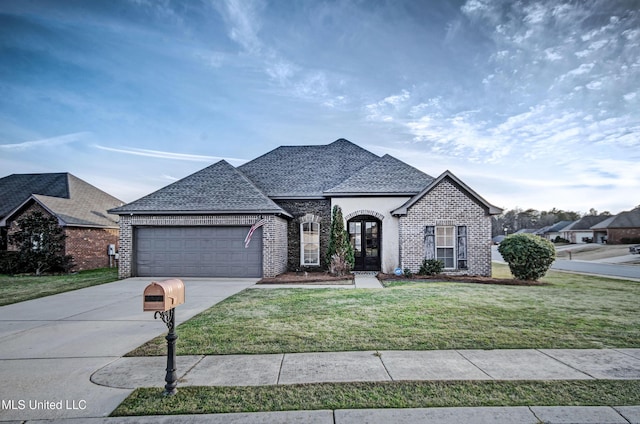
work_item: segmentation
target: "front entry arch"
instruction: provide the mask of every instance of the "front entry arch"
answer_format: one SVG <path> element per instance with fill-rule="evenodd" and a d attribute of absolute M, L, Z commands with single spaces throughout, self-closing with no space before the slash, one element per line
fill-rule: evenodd
<path fill-rule="evenodd" d="M 369 215 L 365 215 L 355 217 L 349 220 L 347 224 L 349 234 L 350 242 L 354 250 L 355 262 L 354 271 L 379 271 L 381 262 L 381 246 L 382 224 L 381 220 Z"/>

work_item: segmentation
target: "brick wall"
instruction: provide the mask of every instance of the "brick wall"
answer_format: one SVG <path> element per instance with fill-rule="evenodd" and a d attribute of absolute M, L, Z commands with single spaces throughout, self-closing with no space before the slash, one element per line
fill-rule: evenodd
<path fill-rule="evenodd" d="M 462 225 L 467 226 L 467 239 L 468 269 L 450 272 L 463 274 L 491 276 L 491 220 L 485 209 L 465 194 L 462 188 L 446 177 L 442 182 L 417 202 L 407 211 L 407 215 L 400 217 L 400 252 L 402 269 L 408 268 L 413 272 L 417 272 L 425 256 L 424 245 L 424 232 L 425 226 L 432 226 L 447 225 L 458 226 Z"/>
<path fill-rule="evenodd" d="M 148 215 L 121 215 L 120 220 L 119 268 L 119 278 L 131 277 L 133 273 L 134 250 L 133 241 L 133 229 L 137 226 L 251 226 L 261 218 L 257 215 Z M 274 216 L 266 216 L 267 222 L 262 228 L 263 246 L 263 277 L 271 277 L 286 271 L 287 245 L 287 233 L 286 229 L 287 221 L 282 218 Z"/>
<path fill-rule="evenodd" d="M 118 244 L 119 231 L 116 227 L 111 229 L 105 228 L 71 227 L 63 227 L 64 234 L 66 235 L 64 255 L 73 255 L 75 266 L 72 270 L 77 271 L 100 268 L 109 266 L 109 258 L 107 254 L 107 249 L 109 244 Z M 29 215 L 37 211 L 42 213 L 46 217 L 51 217 L 52 215 L 38 203 L 34 202 L 11 221 L 7 234 L 14 234 L 18 229 L 17 220 L 24 216 Z M 15 250 L 15 246 L 8 246 L 8 249 Z"/>
<path fill-rule="evenodd" d="M 622 244 L 622 238 L 631 239 L 640 238 L 640 228 L 611 228 L 607 230 L 607 244 Z"/>
<path fill-rule="evenodd" d="M 119 231 L 116 229 L 106 229 L 73 227 L 65 227 L 65 233 L 67 236 L 65 243 L 66 247 L 65 254 L 73 256 L 75 264 L 74 270 L 78 271 L 92 269 L 101 268 L 110 266 L 107 249 L 109 244 L 115 244 L 117 249 Z M 116 266 L 115 259 L 112 264 L 112 266 Z"/>
<path fill-rule="evenodd" d="M 331 220 L 331 203 L 329 199 L 320 199 L 316 200 L 280 200 L 276 201 L 277 204 L 292 215 L 294 219 L 289 221 L 287 228 L 288 250 L 287 269 L 292 271 L 304 268 L 309 271 L 324 270 L 328 269 L 328 265 L 326 259 L 326 252 L 329 244 Z M 319 218 L 320 230 L 320 267 L 301 267 L 301 235 L 300 230 L 301 218 L 308 214 L 313 215 Z"/>

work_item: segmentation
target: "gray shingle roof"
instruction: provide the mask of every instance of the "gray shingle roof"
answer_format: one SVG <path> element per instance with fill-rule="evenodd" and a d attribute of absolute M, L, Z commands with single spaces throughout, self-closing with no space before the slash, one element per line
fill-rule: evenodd
<path fill-rule="evenodd" d="M 597 224 L 609 218 L 609 215 L 589 215 L 581 218 L 581 219 L 574 222 L 563 229 L 563 231 L 569 231 L 586 230 L 590 229 L 593 225 Z"/>
<path fill-rule="evenodd" d="M 392 195 L 413 196 L 404 209 L 418 200 L 417 196 L 445 177 L 450 178 L 492 214 L 501 213 L 500 209 L 489 204 L 448 171 L 436 179 L 389 155 L 380 157 L 344 139 L 325 145 L 301 146 L 281 146 L 237 168 L 224 161 L 215 164 L 129 204 L 111 211 L 118 214 L 139 213 L 275 213 L 291 216 L 276 204 L 273 199 L 303 199 L 324 198 L 328 196 L 365 195 Z"/>
<path fill-rule="evenodd" d="M 434 178 L 389 155 L 385 155 L 366 166 L 336 186 L 325 191 L 326 194 L 335 195 L 343 194 L 344 195 L 357 193 L 372 194 L 398 194 L 413 195 L 419 192 L 432 182 Z"/>
<path fill-rule="evenodd" d="M 114 209 L 110 212 L 121 214 L 139 212 L 168 213 L 273 213 L 288 214 L 270 199 L 240 171 L 223 160 L 124 206 Z"/>
<path fill-rule="evenodd" d="M 10 212 L 27 200 L 33 194 L 38 194 L 63 198 L 69 198 L 68 173 L 45 173 L 43 174 L 13 174 L 0 179 L 0 218 L 3 218 Z"/>
<path fill-rule="evenodd" d="M 640 207 L 629 211 L 622 212 L 616 215 L 598 223 L 592 226 L 591 229 L 619 228 L 640 228 Z"/>
<path fill-rule="evenodd" d="M 55 173 L 53 174 L 14 174 L 0 180 L 0 196 L 4 210 L 9 206 L 12 207 L 3 214 L 3 219 L 16 212 L 24 205 L 30 201 L 37 201 L 66 225 L 73 226 L 106 227 L 117 228 L 118 215 L 108 214 L 107 210 L 123 204 L 120 200 L 69 173 Z"/>
<path fill-rule="evenodd" d="M 344 139 L 340 139 L 328 145 L 302 146 L 282 146 L 238 167 L 249 178 L 270 198 L 321 197 L 325 191 L 336 186 L 366 166 L 379 159 L 378 156 Z"/>

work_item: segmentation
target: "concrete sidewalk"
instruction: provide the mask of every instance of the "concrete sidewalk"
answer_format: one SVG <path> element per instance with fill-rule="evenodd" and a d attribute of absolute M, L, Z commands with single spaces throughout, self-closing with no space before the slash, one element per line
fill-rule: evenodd
<path fill-rule="evenodd" d="M 547 380 L 640 379 L 640 349 L 585 349 L 581 350 L 559 349 L 513 350 L 384 351 L 301 353 L 243 355 L 178 356 L 179 386 L 244 386 L 277 385 L 334 382 L 364 382 L 428 380 Z M 118 359 L 94 373 L 90 378 L 93 383 L 114 388 L 163 387 L 166 357 L 128 357 Z"/>
<path fill-rule="evenodd" d="M 318 424 L 351 424 L 356 423 L 379 424 L 412 424 L 419 423 L 442 424 L 541 424 L 640 424 L 640 406 L 626 406 L 606 407 L 598 406 L 576 407 L 521 406 L 519 407 L 478 407 L 399 409 L 367 409 L 296 411 L 189 415 L 68 419 L 49 421 L 58 424 L 220 424 L 287 424 L 291 423 Z M 36 423 L 42 421 L 25 421 L 25 423 Z"/>
<path fill-rule="evenodd" d="M 596 350 L 539 349 L 535 350 L 476 350 L 339 352 L 249 355 L 178 356 L 180 381 L 179 386 L 242 386 L 300 384 L 328 382 L 357 382 L 419 380 L 555 380 L 640 379 L 640 349 L 610 349 Z M 640 423 L 640 406 L 603 406 L 573 407 L 524 406 L 508 407 L 389 409 L 338 410 L 332 411 L 298 411 L 158 417 L 114 418 L 87 422 L 104 423 L 273 423 L 316 423 L 320 424 L 369 423 L 407 423 L 424 422 L 446 424 L 471 423 L 555 423 L 560 424 L 601 423 Z M 94 383 L 119 388 L 150 387 L 162 387 L 166 357 L 142 358 L 122 358 L 96 372 L 91 378 Z"/>

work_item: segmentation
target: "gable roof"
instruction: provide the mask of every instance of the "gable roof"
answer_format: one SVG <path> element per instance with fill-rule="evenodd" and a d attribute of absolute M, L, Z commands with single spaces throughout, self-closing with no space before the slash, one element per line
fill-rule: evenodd
<path fill-rule="evenodd" d="M 0 218 L 3 218 L 29 198 L 33 194 L 37 194 L 63 198 L 69 198 L 69 194 L 68 173 L 45 173 L 43 174 L 13 174 L 0 179 Z"/>
<path fill-rule="evenodd" d="M 258 187 L 270 198 L 322 198 L 325 191 L 338 185 L 358 171 L 380 158 L 378 156 L 344 139 L 340 139 L 328 145 L 298 146 L 281 146 L 243 165 L 238 168 Z"/>
<path fill-rule="evenodd" d="M 358 171 L 336 186 L 325 191 L 324 194 L 335 196 L 339 195 L 370 194 L 374 194 L 413 195 L 419 192 L 434 180 L 434 178 L 403 162 L 389 155 L 384 155 Z"/>
<path fill-rule="evenodd" d="M 536 234 L 544 235 L 545 234 L 558 232 L 560 231 L 572 223 L 574 221 L 570 221 L 566 220 L 568 221 L 560 221 L 552 225 L 546 226 L 538 230 L 537 230 Z"/>
<path fill-rule="evenodd" d="M 226 161 L 222 160 L 212 165 L 124 206 L 113 209 L 109 212 L 120 214 L 134 213 L 139 212 L 160 214 L 179 213 L 273 213 L 291 216 L 268 197 L 240 171 Z"/>
<path fill-rule="evenodd" d="M 622 212 L 617 215 L 611 217 L 596 224 L 591 227 L 591 229 L 621 228 L 640 228 L 640 207 L 629 211 Z"/>
<path fill-rule="evenodd" d="M 7 220 L 33 202 L 37 202 L 50 213 L 58 218 L 62 225 L 113 228 L 117 228 L 118 215 L 106 213 L 108 209 L 124 204 L 120 200 L 69 173 L 56 173 L 54 174 L 13 174 L 0 180 L 0 197 L 5 208 L 10 201 L 13 207 L 5 213 L 0 221 L 0 225 L 6 225 Z M 32 190 L 28 188 L 33 183 Z"/>
<path fill-rule="evenodd" d="M 608 215 L 587 215 L 563 228 L 562 231 L 571 231 L 586 230 L 590 229 L 593 225 L 597 224 L 611 217 Z"/>
<path fill-rule="evenodd" d="M 447 170 L 430 183 L 427 187 L 407 201 L 405 204 L 391 212 L 392 215 L 406 215 L 409 208 L 416 203 L 446 179 L 450 181 L 469 196 L 473 200 L 481 206 L 491 215 L 496 215 L 501 213 L 502 209 L 492 205 L 469 187 L 448 170 Z"/>

